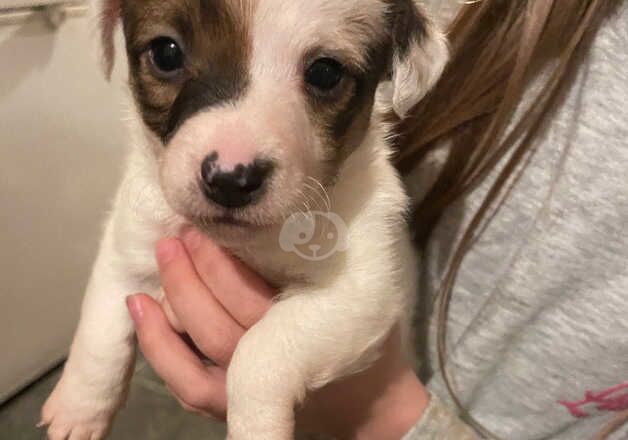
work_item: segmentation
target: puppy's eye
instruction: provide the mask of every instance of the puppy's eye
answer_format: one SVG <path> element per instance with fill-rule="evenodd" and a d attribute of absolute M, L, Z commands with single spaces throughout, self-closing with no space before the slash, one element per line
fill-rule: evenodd
<path fill-rule="evenodd" d="M 344 69 L 341 63 L 331 58 L 320 58 L 312 63 L 305 73 L 305 81 L 310 85 L 324 92 L 330 91 L 338 85 L 344 76 Z"/>
<path fill-rule="evenodd" d="M 151 42 L 149 51 L 150 59 L 158 74 L 166 77 L 175 74 L 184 67 L 184 56 L 183 52 L 176 41 L 168 37 L 158 37 Z"/>

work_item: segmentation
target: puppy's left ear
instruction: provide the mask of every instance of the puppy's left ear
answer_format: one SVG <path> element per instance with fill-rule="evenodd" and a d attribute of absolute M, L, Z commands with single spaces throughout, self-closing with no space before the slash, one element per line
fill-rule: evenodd
<path fill-rule="evenodd" d="M 436 83 L 440 77 L 449 59 L 449 51 L 444 33 L 437 26 L 416 3 L 416 0 L 393 0 L 392 47 L 393 51 L 392 64 L 392 81 L 393 85 L 392 108 L 401 119 L 423 98 Z"/>
<path fill-rule="evenodd" d="M 115 54 L 114 33 L 121 16 L 121 4 L 122 0 L 93 0 L 92 4 L 98 17 L 100 34 L 103 56 L 103 68 L 107 79 L 110 79 L 114 64 Z"/>

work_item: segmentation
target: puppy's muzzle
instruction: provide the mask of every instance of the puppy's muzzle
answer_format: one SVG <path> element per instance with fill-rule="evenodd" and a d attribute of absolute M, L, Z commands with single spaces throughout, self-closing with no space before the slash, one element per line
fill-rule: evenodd
<path fill-rule="evenodd" d="M 229 209 L 243 208 L 260 200 L 266 189 L 274 168 L 273 162 L 265 159 L 257 159 L 248 164 L 239 164 L 229 170 L 223 170 L 220 165 L 218 153 L 214 152 L 206 157 L 201 166 L 201 178 L 199 183 L 203 193 L 208 200 L 222 207 Z"/>

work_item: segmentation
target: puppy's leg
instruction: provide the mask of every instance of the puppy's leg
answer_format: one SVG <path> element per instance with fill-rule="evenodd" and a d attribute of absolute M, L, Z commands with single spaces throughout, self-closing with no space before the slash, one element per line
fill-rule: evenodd
<path fill-rule="evenodd" d="M 51 440 L 98 440 L 105 437 L 115 412 L 124 401 L 133 365 L 135 351 L 132 325 L 125 306 L 125 296 L 147 288 L 130 275 L 122 258 L 116 250 L 114 236 L 114 220 L 108 225 L 83 303 L 80 321 L 62 377 L 42 409 L 41 424 L 48 425 L 48 435 Z"/>
<path fill-rule="evenodd" d="M 393 292 L 360 290 L 368 288 L 360 283 L 350 283 L 343 286 L 334 286 L 325 291 L 306 291 L 297 293 L 274 305 L 265 317 L 245 335 L 239 344 L 228 371 L 228 418 L 229 440 L 287 440 L 293 438 L 294 424 L 294 407 L 304 398 L 306 391 L 319 388 L 335 379 L 364 369 L 377 359 L 379 348 L 401 316 L 402 294 Z"/>

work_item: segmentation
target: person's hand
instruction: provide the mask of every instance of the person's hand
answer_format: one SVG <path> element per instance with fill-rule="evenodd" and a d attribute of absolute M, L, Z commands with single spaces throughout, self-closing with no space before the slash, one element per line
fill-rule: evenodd
<path fill-rule="evenodd" d="M 276 292 L 248 268 L 195 230 L 188 230 L 181 239 L 165 239 L 158 242 L 156 254 L 165 297 L 161 305 L 145 294 L 132 295 L 126 301 L 136 328 L 139 345 L 146 359 L 185 409 L 205 416 L 225 420 L 227 401 L 225 379 L 230 360 L 239 340 L 247 330 L 260 320 L 271 306 Z M 384 348 L 381 359 L 367 371 L 342 380 L 310 394 L 297 416 L 298 424 L 307 431 L 333 435 L 339 438 L 384 439 L 399 439 L 417 422 L 427 405 L 428 398 L 425 390 L 402 355 L 398 333 L 394 332 Z"/>

